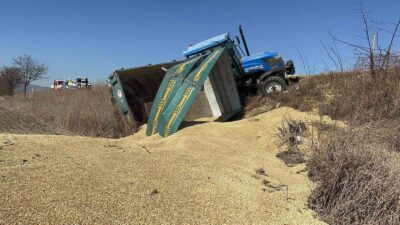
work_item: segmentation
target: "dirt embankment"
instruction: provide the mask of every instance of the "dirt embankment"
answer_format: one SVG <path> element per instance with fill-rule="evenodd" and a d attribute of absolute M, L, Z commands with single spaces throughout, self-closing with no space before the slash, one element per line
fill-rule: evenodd
<path fill-rule="evenodd" d="M 248 119 L 226 123 L 210 122 L 188 127 L 169 137 L 163 139 L 158 136 L 145 137 L 145 126 L 133 136 L 117 140 L 80 137 L 33 135 L 2 135 L 11 143 L 0 150 L 0 222 L 29 224 L 34 223 L 66 224 L 77 223 L 91 224 L 95 223 L 106 224 L 322 224 L 315 217 L 315 213 L 307 207 L 307 199 L 314 185 L 304 172 L 305 164 L 289 167 L 275 156 L 278 152 L 277 139 L 274 135 L 276 126 L 280 125 L 282 118 L 286 116 L 307 121 L 319 118 L 284 107 Z"/>

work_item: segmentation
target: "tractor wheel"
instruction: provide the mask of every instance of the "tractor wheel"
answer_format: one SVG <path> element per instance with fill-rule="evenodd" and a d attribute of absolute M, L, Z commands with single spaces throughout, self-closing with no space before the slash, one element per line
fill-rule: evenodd
<path fill-rule="evenodd" d="M 286 91 L 287 87 L 287 85 L 284 79 L 278 76 L 272 76 L 262 81 L 259 87 L 259 92 L 262 94 L 269 94 L 275 92 L 277 92 Z"/>

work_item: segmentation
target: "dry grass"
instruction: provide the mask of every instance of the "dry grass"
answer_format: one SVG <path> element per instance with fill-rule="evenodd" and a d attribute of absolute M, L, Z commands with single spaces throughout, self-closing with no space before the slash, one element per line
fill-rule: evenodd
<path fill-rule="evenodd" d="M 114 114 L 113 106 L 110 100 L 110 94 L 107 86 L 101 86 L 95 87 L 90 90 L 49 91 L 37 94 L 30 98 L 25 98 L 21 96 L 16 96 L 0 101 L 0 106 L 12 111 L 33 116 L 39 121 L 45 123 L 59 131 L 60 133 L 72 135 L 80 135 L 96 137 L 121 137 L 132 132 L 129 128 L 124 128 L 118 119 Z"/>
<path fill-rule="evenodd" d="M 323 102 L 327 102 L 327 80 L 332 79 L 330 75 L 322 75 L 318 76 L 311 76 L 303 77 L 298 84 L 295 84 L 289 87 L 287 92 L 279 93 L 275 93 L 267 95 L 259 95 L 248 98 L 245 102 L 245 117 L 251 117 L 259 114 L 265 112 L 269 111 L 276 108 L 284 106 L 288 106 L 297 109 L 301 111 L 311 111 L 315 109 Z"/>
<path fill-rule="evenodd" d="M 302 139 L 306 134 L 307 136 L 307 128 L 306 124 L 302 121 L 297 121 L 290 118 L 286 118 L 282 121 L 282 125 L 277 127 L 276 135 L 279 139 L 280 141 L 279 146 L 288 145 L 290 151 L 291 150 L 298 147 L 297 146 L 302 143 Z"/>
<path fill-rule="evenodd" d="M 334 119 L 343 119 L 355 124 L 362 124 L 388 118 L 390 119 L 398 117 L 400 114 L 400 69 L 392 70 L 387 73 L 378 73 L 376 80 L 367 74 L 358 73 L 342 74 L 335 74 L 329 82 L 333 97 L 325 104 L 320 105 L 320 113 L 331 116 Z"/>
<path fill-rule="evenodd" d="M 400 149 L 400 69 L 395 69 L 380 73 L 374 78 L 367 74 L 355 71 L 342 74 L 336 73 L 319 76 L 313 76 L 303 79 L 297 87 L 293 87 L 286 93 L 254 97 L 249 100 L 246 109 L 246 117 L 252 116 L 282 106 L 289 106 L 304 111 L 317 111 L 321 115 L 327 115 L 334 119 L 346 121 L 349 126 L 345 129 L 323 126 L 315 126 L 319 132 L 318 144 L 312 148 L 313 152 L 307 164 L 310 176 L 313 181 L 317 182 L 318 186 L 313 192 L 309 200 L 310 207 L 317 211 L 322 219 L 331 224 L 400 224 L 400 159 L 399 155 Z M 284 133 L 282 140 L 289 141 L 294 138 L 288 126 L 279 133 Z M 289 149 L 287 152 L 294 152 Z"/>
<path fill-rule="evenodd" d="M 321 141 L 320 145 L 314 149 L 313 154 L 308 162 L 309 174 L 312 180 L 319 184 L 318 188 L 314 190 L 310 198 L 309 203 L 310 207 L 317 211 L 324 220 L 331 224 L 400 224 L 400 175 L 400 162 L 398 153 L 394 151 L 394 146 L 381 141 L 381 139 L 371 134 L 368 130 L 361 127 L 355 130 L 338 130 L 328 132 L 325 137 Z M 376 126 L 374 130 L 380 130 Z"/>
<path fill-rule="evenodd" d="M 379 73 L 376 80 L 367 74 L 358 73 L 344 74 L 335 74 L 329 82 L 329 86 L 332 96 L 326 103 L 318 105 L 320 113 L 331 116 L 332 118 L 346 120 L 350 125 L 346 130 L 336 129 L 327 130 L 320 140 L 320 145 L 315 148 L 308 164 L 311 178 L 320 185 L 312 194 L 309 203 L 311 207 L 317 211 L 323 219 L 332 224 L 400 224 L 400 176 L 399 145 L 400 113 L 400 70 L 392 70 L 387 73 Z"/>
<path fill-rule="evenodd" d="M 282 121 L 281 125 L 277 127 L 275 134 L 279 141 L 278 146 L 286 150 L 279 152 L 276 156 L 284 162 L 287 166 L 291 167 L 297 164 L 301 164 L 306 162 L 307 158 L 304 153 L 300 151 L 299 147 L 304 141 L 306 137 L 310 136 L 305 121 L 295 120 L 289 117 L 285 117 Z"/>
<path fill-rule="evenodd" d="M 327 115 L 334 119 L 345 120 L 353 124 L 361 124 L 387 118 L 397 118 L 400 114 L 400 69 L 393 69 L 386 73 L 382 72 L 376 75 L 376 80 L 368 74 L 355 71 L 342 74 L 336 73 L 306 77 L 301 80 L 299 84 L 292 87 L 285 93 L 278 93 L 266 96 L 256 96 L 248 99 L 246 103 L 245 112 L 245 117 L 250 117 L 270 110 L 278 107 L 285 106 L 292 107 L 301 111 L 309 111 L 316 110 L 322 115 Z"/>
<path fill-rule="evenodd" d="M 24 134 L 57 134 L 57 132 L 49 126 L 38 121 L 33 117 L 28 115 L 4 109 L 0 107 L 0 133 Z"/>

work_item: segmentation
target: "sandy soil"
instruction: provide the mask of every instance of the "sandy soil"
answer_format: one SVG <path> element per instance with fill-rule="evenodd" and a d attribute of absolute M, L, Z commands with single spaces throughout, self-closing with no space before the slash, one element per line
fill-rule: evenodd
<path fill-rule="evenodd" d="M 276 138 L 274 134 L 276 126 L 280 125 L 282 118 L 289 115 L 294 119 L 310 120 L 319 118 L 284 107 L 244 120 L 226 123 L 209 122 L 186 127 L 174 135 L 163 139 L 159 136 L 145 137 L 145 126 L 134 136 L 116 140 L 93 138 L 44 135 L 0 135 L 0 206 L 0 223 L 9 224 L 19 223 L 24 224 L 162 224 L 322 224 L 315 217 L 315 213 L 307 208 L 307 198 L 313 186 L 303 171 L 304 165 L 288 167 L 275 156 L 278 151 Z M 266 172 L 255 174 L 258 168 L 263 168 Z"/>

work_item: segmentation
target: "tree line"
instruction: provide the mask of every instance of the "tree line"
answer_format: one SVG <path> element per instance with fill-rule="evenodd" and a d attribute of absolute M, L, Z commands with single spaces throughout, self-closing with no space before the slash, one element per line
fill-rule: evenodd
<path fill-rule="evenodd" d="M 14 58 L 11 66 L 3 66 L 0 70 L 0 95 L 9 95 L 11 96 L 15 94 L 15 91 L 18 86 L 23 86 L 23 91 L 25 97 L 26 95 L 28 85 L 35 81 L 44 79 L 48 78 L 46 76 L 48 70 L 48 66 L 43 63 L 39 63 L 39 61 L 30 55 L 25 55 Z"/>

